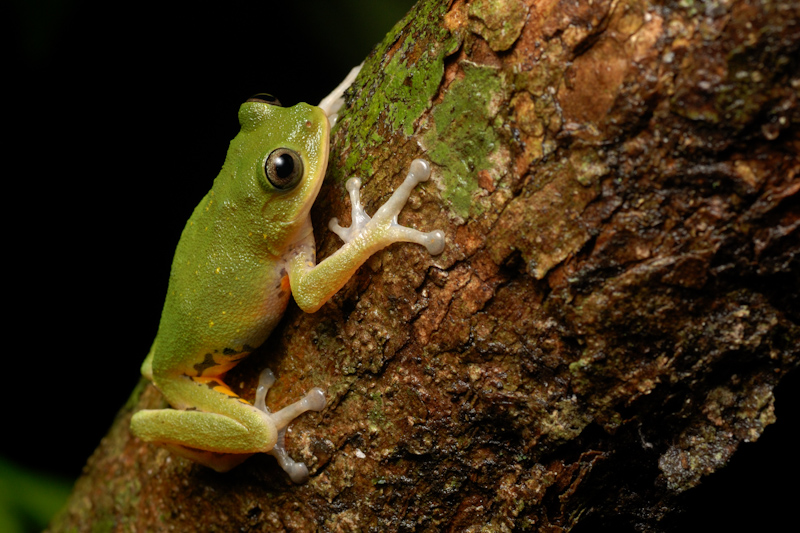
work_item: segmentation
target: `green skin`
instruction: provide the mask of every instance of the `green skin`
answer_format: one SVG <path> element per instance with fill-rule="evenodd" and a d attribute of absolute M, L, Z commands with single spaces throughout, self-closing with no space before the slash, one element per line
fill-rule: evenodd
<path fill-rule="evenodd" d="M 437 254 L 445 246 L 442 232 L 423 233 L 397 225 L 396 219 L 415 184 L 428 178 L 429 170 L 424 162 L 415 162 L 405 181 L 371 220 L 360 207 L 357 180 L 347 184 L 353 204 L 353 227 L 341 228 L 333 220 L 330 228 L 349 242 L 317 266 L 313 233 L 309 213 L 326 173 L 330 126 L 325 110 L 303 103 L 287 108 L 249 99 L 239 110 L 240 132 L 232 141 L 223 167 L 208 194 L 195 209 L 182 234 L 173 261 L 168 290 L 156 339 L 142 367 L 142 374 L 160 390 L 174 409 L 144 410 L 135 413 L 130 426 L 134 435 L 223 472 L 257 452 L 273 453 L 296 482 L 305 476 L 289 471 L 295 465 L 282 449 L 281 434 L 291 420 L 306 410 L 322 410 L 325 394 L 317 388 L 303 399 L 276 413 L 270 413 L 262 399 L 254 406 L 231 391 L 223 381 L 224 374 L 265 341 L 285 311 L 291 293 L 304 312 L 316 312 L 373 253 L 394 242 L 418 242 Z M 295 168 L 303 167 L 296 180 L 277 189 L 265 170 L 275 149 L 286 149 L 295 155 Z"/>

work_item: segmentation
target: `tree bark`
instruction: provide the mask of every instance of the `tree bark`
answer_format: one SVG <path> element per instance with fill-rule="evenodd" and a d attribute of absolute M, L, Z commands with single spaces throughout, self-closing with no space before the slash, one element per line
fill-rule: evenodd
<path fill-rule="evenodd" d="M 313 209 L 320 260 L 341 245 L 325 224 L 332 215 L 349 224 L 345 178 L 356 174 L 364 180 L 363 200 L 370 214 L 383 202 L 416 156 L 433 162 L 434 177 L 414 192 L 400 222 L 424 230 L 443 228 L 448 238 L 444 254 L 433 258 L 417 245 L 394 245 L 373 257 L 333 300 L 313 315 L 293 307 L 267 343 L 230 373 L 228 382 L 251 399 L 260 369 L 269 365 L 279 378 L 266 403 L 275 410 L 295 400 L 314 385 L 326 389 L 329 403 L 322 413 L 307 413 L 291 424 L 286 443 L 291 456 L 310 465 L 311 481 L 294 486 L 269 456 L 255 456 L 228 474 L 218 474 L 133 438 L 127 429 L 133 411 L 164 405 L 158 391 L 142 382 L 89 462 L 68 505 L 50 529 L 254 531 L 567 531 L 583 522 L 614 516 L 621 530 L 667 531 L 683 494 L 726 465 L 742 443 L 756 440 L 775 419 L 773 389 L 798 364 L 800 329 L 799 195 L 800 185 L 800 2 L 654 2 L 646 1 L 422 0 L 368 57 L 335 130 L 327 183 Z"/>

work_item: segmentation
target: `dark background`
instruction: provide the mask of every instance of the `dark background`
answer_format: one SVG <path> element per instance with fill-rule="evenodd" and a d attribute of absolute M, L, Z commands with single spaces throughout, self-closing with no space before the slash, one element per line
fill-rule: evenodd
<path fill-rule="evenodd" d="M 228 143 L 238 130 L 236 114 L 240 103 L 255 92 L 272 92 L 287 106 L 300 101 L 317 103 L 358 63 L 413 4 L 413 0 L 300 0 L 289 2 L 229 0 L 212 10 L 191 2 L 127 3 L 67 0 L 11 1 L 0 6 L 3 54 L 4 202 L 6 308 L 5 345 L 4 427 L 0 441 L 0 455 L 28 468 L 75 478 L 139 380 L 139 367 L 156 332 L 172 254 L 186 219 L 210 186 L 224 159 Z M 705 479 L 701 487 L 691 492 L 690 513 L 679 519 L 678 529 L 694 531 L 729 525 L 751 526 L 762 508 L 790 512 L 797 493 L 796 427 L 800 421 L 796 392 L 800 385 L 796 372 L 777 389 L 779 424 L 769 427 L 757 443 L 743 445 L 726 469 Z M 612 526 L 604 519 L 584 523 L 582 531 L 629 531 L 624 525 Z M 776 522 L 759 522 L 767 532 Z"/>

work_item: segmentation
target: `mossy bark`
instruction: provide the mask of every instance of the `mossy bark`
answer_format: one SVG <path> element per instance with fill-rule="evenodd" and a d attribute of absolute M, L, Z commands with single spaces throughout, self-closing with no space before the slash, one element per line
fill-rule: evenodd
<path fill-rule="evenodd" d="M 335 131 L 329 176 L 313 213 L 320 259 L 340 246 L 325 224 L 332 215 L 349 224 L 345 178 L 360 175 L 368 213 L 384 201 L 414 157 L 428 158 L 434 165 L 434 178 L 416 190 L 400 221 L 422 230 L 442 228 L 449 239 L 444 254 L 431 258 L 421 246 L 395 245 L 374 256 L 330 303 L 311 316 L 292 307 L 270 341 L 231 373 L 229 382 L 250 398 L 260 369 L 269 365 L 279 377 L 267 403 L 280 408 L 316 385 L 328 390 L 327 408 L 298 418 L 286 438 L 292 456 L 309 464 L 312 477 L 306 485 L 293 486 L 269 456 L 253 457 L 228 474 L 218 474 L 136 440 L 127 431 L 133 411 L 162 404 L 158 391 L 142 383 L 88 464 L 68 506 L 50 530 L 357 531 L 567 531 L 588 518 L 608 516 L 638 530 L 666 530 L 678 497 L 724 466 L 742 443 L 756 440 L 775 419 L 773 388 L 798 364 L 800 332 L 800 260 L 798 192 L 800 188 L 800 2 L 707 2 L 475 0 L 422 0 L 367 59 Z"/>

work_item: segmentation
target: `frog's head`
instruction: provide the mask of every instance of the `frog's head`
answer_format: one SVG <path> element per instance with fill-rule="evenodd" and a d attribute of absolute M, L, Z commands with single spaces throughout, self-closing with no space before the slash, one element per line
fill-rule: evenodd
<path fill-rule="evenodd" d="M 320 189 L 327 167 L 330 125 L 323 109 L 303 103 L 290 107 L 281 107 L 277 100 L 267 95 L 257 95 L 241 105 L 239 112 L 240 132 L 231 143 L 222 175 L 226 175 L 227 199 L 258 214 L 252 218 L 267 238 L 267 247 L 276 254 L 283 250 L 286 243 L 294 239 L 307 222 L 309 212 Z"/>

